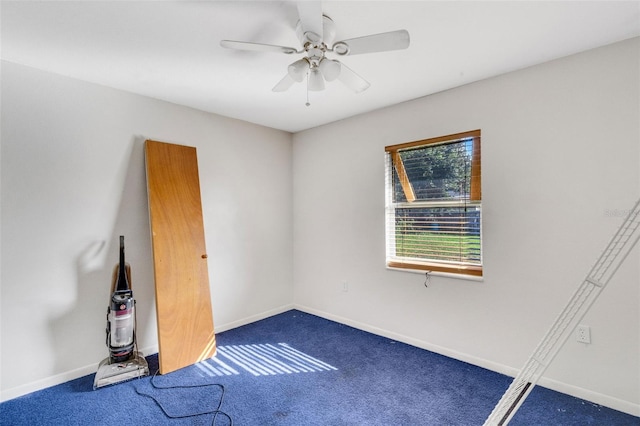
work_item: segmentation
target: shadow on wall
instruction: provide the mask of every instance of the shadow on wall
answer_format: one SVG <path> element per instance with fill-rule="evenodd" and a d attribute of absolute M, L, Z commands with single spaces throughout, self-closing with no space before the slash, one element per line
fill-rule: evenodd
<path fill-rule="evenodd" d="M 133 140 L 119 205 L 109 240 L 93 241 L 83 247 L 79 247 L 75 263 L 77 274 L 76 294 L 69 296 L 75 299 L 74 305 L 62 314 L 51 319 L 50 324 L 55 356 L 54 372 L 66 372 L 86 367 L 92 363 L 96 365 L 109 355 L 106 340 L 107 310 L 109 303 L 113 272 L 119 258 L 119 235 L 125 235 L 125 259 L 131 266 L 131 284 L 136 302 L 138 347 L 143 348 L 157 345 L 153 272 L 144 154 L 144 138 L 136 136 Z M 79 353 L 97 357 L 88 364 L 78 365 Z"/>

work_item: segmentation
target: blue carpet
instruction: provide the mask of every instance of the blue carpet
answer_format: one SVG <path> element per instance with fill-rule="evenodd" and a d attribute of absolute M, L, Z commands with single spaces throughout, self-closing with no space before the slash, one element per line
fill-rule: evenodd
<path fill-rule="evenodd" d="M 5 425 L 211 425 L 219 405 L 221 413 L 215 416 L 215 425 L 237 425 L 481 425 L 511 382 L 509 377 L 308 314 L 294 310 L 222 333 L 217 334 L 218 352 L 215 358 L 166 375 L 135 380 L 92 391 L 93 374 L 21 397 L 0 404 L 0 424 Z M 537 386 L 512 420 L 510 425 L 640 425 L 639 418 Z M 157 371 L 157 355 L 148 357 L 151 372 Z M 209 413 L 193 417 L 183 417 L 203 412 Z"/>

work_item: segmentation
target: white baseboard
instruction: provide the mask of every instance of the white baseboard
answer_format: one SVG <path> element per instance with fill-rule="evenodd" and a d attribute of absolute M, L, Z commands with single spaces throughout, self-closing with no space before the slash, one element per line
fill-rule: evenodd
<path fill-rule="evenodd" d="M 81 377 L 96 373 L 100 361 L 89 365 L 65 372 L 39 380 L 28 383 L 23 385 L 2 391 L 0 395 L 0 402 L 3 402 L 41 390 L 64 383 L 68 381 L 77 379 Z M 159 348 L 155 345 L 138 350 L 144 355 L 156 354 Z"/>
<path fill-rule="evenodd" d="M 95 363 L 90 365 L 62 373 L 16 387 L 2 391 L 1 398 L 2 402 L 12 399 L 40 390 L 91 374 L 96 372 L 99 363 Z"/>
<path fill-rule="evenodd" d="M 219 333 L 252 323 L 290 310 L 295 309 L 381 336 L 385 337 L 471 364 L 512 377 L 518 374 L 518 369 L 436 345 L 353 320 L 301 305 L 289 304 L 216 327 L 215 332 Z M 640 404 L 636 404 L 551 379 L 543 377 L 537 383 L 541 386 L 623 412 L 636 416 L 640 416 Z M 97 372 L 98 362 L 90 365 L 62 373 L 13 388 L 2 391 L 0 395 L 0 402 L 12 399 Z M 141 349 L 142 353 L 146 355 L 157 353 L 158 349 L 157 345 Z"/>
<path fill-rule="evenodd" d="M 4 390 L 0 393 L 0 402 L 6 401 L 12 399 L 67 382 L 96 372 L 100 361 L 99 359 L 98 362 L 82 367 L 45 378 L 12 388 Z M 294 309 L 293 305 L 289 304 L 229 323 L 214 328 L 216 333 L 225 331 L 245 325 Z M 154 345 L 139 349 L 144 355 L 148 355 L 158 353 L 158 345 Z"/>
<path fill-rule="evenodd" d="M 623 400 L 575 386 L 549 378 L 541 377 L 538 384 L 544 387 L 566 394 L 585 400 L 592 403 L 614 409 L 635 416 L 640 416 L 640 404 L 636 404 Z"/>
<path fill-rule="evenodd" d="M 215 333 L 219 333 L 243 326 L 260 320 L 268 318 L 272 316 L 280 314 L 290 310 L 295 309 L 294 304 L 288 304 L 283 306 L 273 309 L 235 321 L 221 325 L 215 325 Z"/>
<path fill-rule="evenodd" d="M 436 353 L 509 376 L 514 377 L 519 373 L 518 369 L 439 346 L 363 323 L 295 303 L 292 308 L 311 314 L 381 336 L 385 337 Z M 635 416 L 640 416 L 640 405 L 561 382 L 541 376 L 538 385 L 597 404 Z"/>

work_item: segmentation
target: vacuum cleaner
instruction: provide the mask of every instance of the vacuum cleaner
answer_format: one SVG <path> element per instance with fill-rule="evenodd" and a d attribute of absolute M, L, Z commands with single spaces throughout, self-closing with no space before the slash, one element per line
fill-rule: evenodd
<path fill-rule="evenodd" d="M 95 390 L 102 387 L 149 375 L 148 364 L 142 353 L 137 351 L 136 332 L 135 302 L 131 286 L 131 280 L 130 265 L 125 262 L 124 245 L 124 236 L 120 236 L 120 257 L 119 262 L 114 269 L 111 291 L 111 298 L 107 313 L 106 344 L 109 349 L 109 356 L 100 363 L 95 376 L 93 388 Z"/>

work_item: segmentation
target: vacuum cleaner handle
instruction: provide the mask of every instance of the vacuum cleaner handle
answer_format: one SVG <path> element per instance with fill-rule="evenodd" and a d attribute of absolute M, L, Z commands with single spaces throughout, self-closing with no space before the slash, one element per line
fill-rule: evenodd
<path fill-rule="evenodd" d="M 126 273 L 127 267 L 125 260 L 124 241 L 124 236 L 120 236 L 120 255 L 118 272 L 117 281 L 115 287 L 116 292 L 122 291 L 126 291 L 131 289 L 129 281 Z"/>

